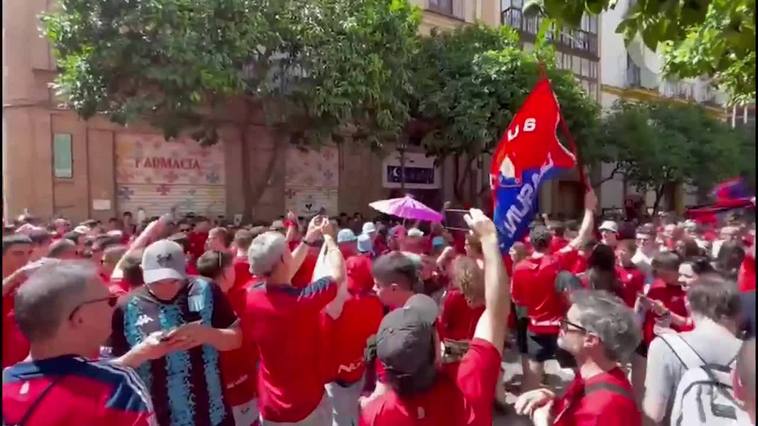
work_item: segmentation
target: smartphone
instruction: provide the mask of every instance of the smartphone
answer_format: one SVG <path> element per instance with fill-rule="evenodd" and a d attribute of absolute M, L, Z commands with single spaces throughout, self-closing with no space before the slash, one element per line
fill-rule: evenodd
<path fill-rule="evenodd" d="M 459 209 L 446 209 L 444 212 L 444 227 L 449 230 L 469 231 L 469 227 L 464 218 L 465 215 L 469 213 L 469 210 Z"/>

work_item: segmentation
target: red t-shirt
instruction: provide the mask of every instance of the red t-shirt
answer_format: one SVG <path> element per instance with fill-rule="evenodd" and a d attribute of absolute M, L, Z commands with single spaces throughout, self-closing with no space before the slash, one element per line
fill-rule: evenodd
<path fill-rule="evenodd" d="M 567 238 L 554 236 L 551 240 L 549 250 L 550 253 L 553 254 L 559 251 L 565 247 L 569 242 L 570 241 L 566 239 Z"/>
<path fill-rule="evenodd" d="M 205 245 L 208 237 L 208 233 L 204 232 L 200 233 L 192 231 L 187 236 L 189 251 L 191 254 L 193 259 L 198 259 L 205 251 Z"/>
<path fill-rule="evenodd" d="M 246 403 L 254 399 L 257 395 L 257 374 L 258 352 L 254 344 L 247 339 L 243 339 L 242 347 L 231 351 L 219 352 L 221 374 L 224 385 L 225 394 L 227 401 L 232 407 Z M 235 283 L 226 295 L 233 309 L 239 318 L 245 309 L 247 288 L 258 282 L 251 277 L 246 283 L 238 284 L 237 279 L 241 276 L 236 274 Z M 236 270 L 241 263 L 235 263 Z"/>
<path fill-rule="evenodd" d="M 310 284 L 313 277 L 313 272 L 314 272 L 318 257 L 318 252 L 309 249 L 303 262 L 300 267 L 291 280 L 293 287 L 302 288 Z"/>
<path fill-rule="evenodd" d="M 569 270 L 574 274 L 580 274 L 586 272 L 588 268 L 588 259 L 586 256 L 578 254 L 576 260 Z"/>
<path fill-rule="evenodd" d="M 617 266 L 616 270 L 618 278 L 622 286 L 619 296 L 625 303 L 628 306 L 633 308 L 638 294 L 643 292 L 645 277 L 643 273 L 635 266 L 627 267 Z"/>
<path fill-rule="evenodd" d="M 2 407 L 4 424 L 16 424 L 22 419 L 45 390 L 50 389 L 40 401 L 24 425 L 31 426 L 59 425 L 64 426 L 87 425 L 130 426 L 155 425 L 155 417 L 147 389 L 133 370 L 104 362 L 90 362 L 80 357 L 63 356 L 54 358 L 18 364 L 4 371 L 2 391 L 3 402 Z"/>
<path fill-rule="evenodd" d="M 537 334 L 558 334 L 560 326 L 560 320 L 564 318 L 567 308 L 564 297 L 556 290 L 556 275 L 562 270 L 568 270 L 570 265 L 576 261 L 577 251 L 573 250 L 568 252 L 547 255 L 537 258 L 531 257 L 521 261 L 514 268 L 511 290 L 512 300 L 516 305 L 526 308 L 529 321 L 528 330 Z"/>
<path fill-rule="evenodd" d="M 441 339 L 468 340 L 472 338 L 478 321 L 485 308 L 484 306 L 473 308 L 468 304 L 463 294 L 458 289 L 449 289 L 445 296 L 437 325 L 439 334 Z"/>
<path fill-rule="evenodd" d="M 400 397 L 393 390 L 375 399 L 362 411 L 359 426 L 415 426 L 419 425 L 440 426 L 492 425 L 492 403 L 500 367 L 501 355 L 490 342 L 479 339 L 472 339 L 469 349 L 456 370 L 440 370 L 436 381 L 431 389 L 421 394 L 408 397 Z M 455 371 L 455 377 L 449 374 Z"/>
<path fill-rule="evenodd" d="M 297 422 L 309 415 L 319 404 L 324 393 L 325 373 L 322 369 L 326 362 L 321 357 L 330 355 L 320 351 L 324 338 L 320 320 L 321 311 L 336 296 L 337 284 L 328 278 L 322 278 L 301 289 L 286 285 L 279 286 L 260 284 L 252 286 L 247 293 L 245 311 L 241 314 L 243 337 L 253 344 L 259 353 L 258 384 L 259 409 L 264 419 L 277 422 Z"/>
<path fill-rule="evenodd" d="M 344 383 L 354 383 L 361 379 L 365 371 L 364 352 L 368 338 L 376 334 L 383 316 L 383 306 L 376 295 L 369 293 L 363 294 L 351 294 L 345 303 L 341 314 L 337 320 L 332 319 L 328 314 L 322 314 L 322 319 L 326 332 L 330 334 L 331 356 L 330 365 L 333 377 L 326 380 L 333 381 L 338 380 Z"/>
<path fill-rule="evenodd" d="M 2 367 L 5 368 L 20 362 L 24 360 L 29 354 L 29 342 L 19 329 L 15 319 L 14 302 L 14 293 L 10 293 L 2 298 L 3 321 L 2 348 Z"/>
<path fill-rule="evenodd" d="M 617 367 L 612 370 L 584 380 L 578 375 L 567 388 L 562 397 L 556 400 L 553 408 L 554 426 L 638 426 L 642 424 L 641 415 L 634 401 L 632 388 L 623 371 Z"/>
<path fill-rule="evenodd" d="M 235 271 L 235 280 L 232 286 L 232 288 L 244 287 L 252 279 L 252 275 L 250 271 L 250 265 L 247 257 L 243 256 L 238 256 L 233 259 L 233 264 Z"/>
<path fill-rule="evenodd" d="M 647 295 L 650 299 L 662 301 L 665 307 L 669 309 L 671 312 L 680 316 L 689 317 L 685 304 L 685 299 L 686 293 L 680 285 L 668 285 L 659 279 L 655 279 L 651 285 Z M 647 346 L 655 337 L 654 329 L 656 316 L 652 311 L 648 311 L 643 325 L 643 340 Z M 671 328 L 677 332 L 690 331 L 693 327 L 683 326 L 676 326 L 672 324 Z"/>
<path fill-rule="evenodd" d="M 738 279 L 738 287 L 741 292 L 748 292 L 756 289 L 756 267 L 755 258 L 746 255 L 739 270 Z"/>

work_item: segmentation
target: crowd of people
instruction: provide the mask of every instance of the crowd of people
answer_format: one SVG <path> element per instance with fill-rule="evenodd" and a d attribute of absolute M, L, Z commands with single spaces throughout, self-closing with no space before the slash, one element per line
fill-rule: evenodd
<path fill-rule="evenodd" d="M 582 219 L 572 223 L 545 216 L 534 221 L 527 236 L 502 254 L 495 225 L 482 211 L 472 208 L 464 218 L 470 231 L 446 229 L 444 225 L 382 216 L 367 222 L 360 214 L 301 218 L 291 212 L 267 225 L 241 226 L 190 214 L 180 218 L 171 213 L 137 222 L 129 212 L 107 221 L 88 220 L 74 227 L 63 217 L 47 223 L 26 214 L 3 228 L 2 425 L 199 425 L 295 425 L 314 426 L 491 425 L 497 411 L 536 425 L 755 425 L 755 222 L 752 211 L 705 224 L 663 215 L 648 223 L 619 222 L 596 216 L 597 199 L 591 191 L 586 194 Z M 503 359 L 509 353 L 520 357 L 524 379 L 509 386 L 514 397 L 507 397 Z M 555 362 L 574 377 L 560 393 L 546 381 L 546 362 Z"/>

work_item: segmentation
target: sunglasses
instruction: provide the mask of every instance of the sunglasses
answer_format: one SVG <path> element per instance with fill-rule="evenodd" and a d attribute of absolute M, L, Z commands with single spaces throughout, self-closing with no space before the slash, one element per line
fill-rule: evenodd
<path fill-rule="evenodd" d="M 577 332 L 585 334 L 589 333 L 589 330 L 566 319 L 562 319 L 560 322 L 561 330 L 564 332 Z M 570 330 L 569 326 L 575 328 Z"/>
<path fill-rule="evenodd" d="M 82 307 L 89 304 L 98 303 L 103 301 L 107 301 L 108 305 L 112 308 L 116 306 L 119 296 L 113 295 L 108 295 L 110 296 L 90 300 L 79 303 L 71 312 L 69 316 L 69 320 L 71 320 L 77 311 Z"/>
<path fill-rule="evenodd" d="M 180 232 L 184 232 L 187 233 L 191 231 L 191 228 L 187 227 L 183 227 L 179 229 Z"/>

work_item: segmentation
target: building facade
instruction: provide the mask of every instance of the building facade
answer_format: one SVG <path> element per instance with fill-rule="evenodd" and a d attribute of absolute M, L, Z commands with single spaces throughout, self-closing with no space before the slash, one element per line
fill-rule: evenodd
<path fill-rule="evenodd" d="M 600 56 L 601 80 L 599 101 L 604 111 L 608 111 L 619 98 L 639 101 L 666 98 L 675 102 L 698 103 L 713 115 L 726 120 L 726 112 L 724 106 L 726 99 L 724 94 L 714 89 L 707 79 L 688 79 L 680 81 L 668 80 L 663 78 L 661 69 L 663 64 L 661 56 L 645 47 L 639 36 L 626 46 L 622 34 L 617 34 L 615 30 L 635 1 L 631 0 L 620 0 L 614 9 L 602 13 L 600 25 Z M 601 207 L 605 210 L 622 210 L 626 204 L 641 200 L 649 207 L 653 205 L 655 197 L 654 193 L 643 193 L 625 182 L 622 175 L 602 184 L 600 191 Z M 673 188 L 665 198 L 663 207 L 681 212 L 687 206 L 697 204 L 696 189 L 685 185 Z M 603 164 L 601 172 L 603 176 L 610 176 L 615 164 Z"/>
<path fill-rule="evenodd" d="M 266 128 L 255 112 L 247 113 L 231 107 L 229 111 L 230 124 L 221 130 L 221 141 L 213 147 L 204 148 L 189 140 L 166 142 L 158 130 L 139 123 L 122 128 L 100 117 L 84 121 L 71 111 L 60 108 L 49 85 L 55 79 L 56 67 L 49 43 L 38 34 L 39 14 L 51 6 L 49 0 L 6 0 L 3 6 L 3 214 L 7 220 L 27 211 L 44 219 L 62 215 L 78 221 L 87 218 L 106 219 L 128 211 L 144 210 L 148 216 L 171 210 L 215 217 L 221 215 L 230 218 L 243 212 L 243 193 L 252 191 L 255 205 L 252 215 L 255 219 L 269 220 L 290 209 L 306 216 L 324 206 L 330 214 L 359 212 L 372 216 L 368 202 L 400 194 L 397 182 L 392 180 L 401 159 L 399 151 L 381 155 L 349 145 L 305 152 L 287 146 Z M 497 0 L 411 0 L 424 11 L 420 32 L 427 35 L 433 28 L 450 29 L 478 21 L 497 26 L 499 19 Z M 403 185 L 403 189 L 437 205 L 452 197 L 452 184 L 444 172 L 447 164 L 436 166 L 413 146 L 401 153 L 406 166 L 414 171 Z M 243 184 L 243 165 L 248 165 L 251 178 L 247 189 Z M 242 143 L 249 144 L 249 159 L 242 161 Z"/>

